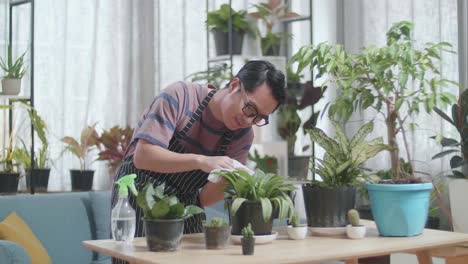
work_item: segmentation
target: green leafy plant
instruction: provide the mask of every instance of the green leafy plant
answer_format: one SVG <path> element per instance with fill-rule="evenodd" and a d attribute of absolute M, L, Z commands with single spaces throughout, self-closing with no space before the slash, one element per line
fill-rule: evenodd
<path fill-rule="evenodd" d="M 95 129 L 96 124 L 90 126 L 86 126 L 81 132 L 79 140 L 69 136 L 64 137 L 62 140 L 67 145 L 65 150 L 69 151 L 75 156 L 79 159 L 80 165 L 80 170 L 82 171 L 88 169 L 87 158 L 90 152 L 95 148 L 97 143 L 96 140 L 99 137 Z"/>
<path fill-rule="evenodd" d="M 246 11 L 236 11 L 227 4 L 222 4 L 218 10 L 208 12 L 207 17 L 206 23 L 209 31 L 214 31 L 218 30 L 224 32 L 229 32 L 229 23 L 230 13 L 231 11 L 232 26 L 232 30 L 238 32 L 243 33 L 250 32 L 251 29 L 246 18 Z"/>
<path fill-rule="evenodd" d="M 225 191 L 227 198 L 232 198 L 231 215 L 235 215 L 242 204 L 247 201 L 257 202 L 261 203 L 263 219 L 266 223 L 272 217 L 273 209 L 273 205 L 279 212 L 279 218 L 283 219 L 292 215 L 294 208 L 293 202 L 286 192 L 296 189 L 293 185 L 286 182 L 286 178 L 275 174 L 267 173 L 257 169 L 253 176 L 244 170 L 237 170 L 230 172 L 224 171 L 216 173 L 223 177 L 227 183 Z"/>
<path fill-rule="evenodd" d="M 263 157 L 260 156 L 256 148 L 254 151 L 254 155 L 248 154 L 248 156 L 249 160 L 254 161 L 256 164 L 256 169 L 259 169 L 267 173 L 277 173 L 278 171 L 278 161 L 276 157 L 268 155 L 264 155 Z"/>
<path fill-rule="evenodd" d="M 207 227 L 228 227 L 229 225 L 223 218 L 219 217 L 213 217 L 209 222 L 204 225 Z"/>
<path fill-rule="evenodd" d="M 99 156 L 97 160 L 104 161 L 108 161 L 111 168 L 117 168 L 121 163 L 125 156 L 125 152 L 131 141 L 134 130 L 128 125 L 125 127 L 115 126 L 107 130 L 103 130 L 102 134 L 95 138 L 95 143 L 99 151 Z"/>
<path fill-rule="evenodd" d="M 251 227 L 251 226 L 250 222 L 246 227 L 243 228 L 241 232 L 244 239 L 246 239 L 253 238 L 254 236 L 254 232 Z"/>
<path fill-rule="evenodd" d="M 387 45 L 382 47 L 371 46 L 363 48 L 360 54 L 348 54 L 341 45 L 333 45 L 322 43 L 315 47 L 310 45 L 301 48 L 299 52 L 303 54 L 305 63 L 299 65 L 298 70 L 304 67 L 310 66 L 316 69 L 319 77 L 328 72 L 329 77 L 325 85 L 330 81 L 340 88 L 340 93 L 336 100 L 329 108 L 330 113 L 347 120 L 356 109 L 361 110 L 371 108 L 375 110 L 383 116 L 386 122 L 388 142 L 391 148 L 390 152 L 392 173 L 395 182 L 406 182 L 400 172 L 399 157 L 400 148 L 396 139 L 398 134 L 401 133 L 406 151 L 408 162 L 412 161 L 408 147 L 406 131 L 415 125 L 404 126 L 413 114 L 418 114 L 422 105 L 428 114 L 435 105 L 445 106 L 454 100 L 454 95 L 441 91 L 439 87 L 444 87 L 450 84 L 458 85 L 457 83 L 441 78 L 436 62 L 441 60 L 440 53 L 447 50 L 451 45 L 445 42 L 434 44 L 426 44 L 421 49 L 416 48 L 411 37 L 411 31 L 413 26 L 410 22 L 404 21 L 393 25 L 387 33 Z"/>
<path fill-rule="evenodd" d="M 26 69 L 24 65 L 24 57 L 26 53 L 27 52 L 25 52 L 14 61 L 12 51 L 12 47 L 10 43 L 8 46 L 7 56 L 6 61 L 2 58 L 0 56 L 0 67 L 6 74 L 5 78 L 12 79 L 21 79 L 24 75 L 26 73 Z"/>
<path fill-rule="evenodd" d="M 138 193 L 136 200 L 138 205 L 143 211 L 145 219 L 178 219 L 187 218 L 197 214 L 201 213 L 205 210 L 199 207 L 194 205 L 184 206 L 175 195 L 168 195 L 164 193 L 165 189 L 165 185 L 164 183 L 154 188 L 152 183 L 147 183 L 147 184 L 142 191 Z"/>
<path fill-rule="evenodd" d="M 367 176 L 363 172 L 362 164 L 369 159 L 384 150 L 390 150 L 389 146 L 384 144 L 381 136 L 369 141 L 365 141 L 365 137 L 373 131 L 373 121 L 369 122 L 359 129 L 350 141 L 346 135 L 342 127 L 335 121 L 331 119 L 336 134 L 334 139 L 325 134 L 320 128 L 314 128 L 308 131 L 312 142 L 316 143 L 324 149 L 325 153 L 323 159 L 315 158 L 317 162 L 316 167 L 310 168 L 314 174 L 312 182 L 317 185 L 333 187 L 342 186 L 356 186 L 363 182 Z M 315 173 L 321 176 L 322 181 L 315 180 Z"/>
<path fill-rule="evenodd" d="M 299 214 L 296 212 L 294 212 L 289 221 L 289 222 L 292 226 L 293 227 L 301 227 L 305 225 L 301 224 L 300 225 L 300 221 Z"/>
<path fill-rule="evenodd" d="M 457 129 L 460 139 L 451 138 L 440 135 L 431 137 L 436 140 L 441 144 L 443 151 L 433 156 L 432 159 L 437 159 L 449 155 L 453 155 L 450 160 L 450 165 L 453 174 L 448 176 L 459 178 L 468 178 L 460 169 L 467 165 L 468 165 L 468 121 L 466 117 L 468 117 L 468 90 L 465 89 L 460 95 L 458 102 L 458 104 L 453 104 L 451 110 L 451 118 L 445 113 L 437 107 L 434 107 L 434 111 L 445 120 Z"/>
<path fill-rule="evenodd" d="M 221 88 L 221 86 L 225 81 L 229 81 L 231 78 L 230 71 L 231 67 L 230 65 L 229 67 L 227 63 L 221 63 L 223 64 L 218 64 L 209 69 L 205 71 L 201 71 L 195 72 L 185 77 L 185 79 L 189 79 L 193 82 L 203 81 L 203 79 L 207 83 L 213 84 L 216 88 Z"/>
<path fill-rule="evenodd" d="M 359 212 L 355 209 L 350 209 L 347 213 L 347 218 L 349 223 L 353 226 L 360 226 L 360 217 Z"/>

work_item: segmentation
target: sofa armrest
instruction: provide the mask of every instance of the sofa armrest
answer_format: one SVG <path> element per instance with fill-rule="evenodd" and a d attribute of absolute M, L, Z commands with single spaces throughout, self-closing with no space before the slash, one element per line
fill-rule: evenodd
<path fill-rule="evenodd" d="M 5 264 L 30 264 L 31 262 L 29 256 L 26 252 L 21 246 L 16 243 L 10 241 L 4 240 L 0 240 L 0 263 Z"/>

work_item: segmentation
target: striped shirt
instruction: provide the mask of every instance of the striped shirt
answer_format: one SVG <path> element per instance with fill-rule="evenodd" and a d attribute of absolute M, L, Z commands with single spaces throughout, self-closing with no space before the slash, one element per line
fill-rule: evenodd
<path fill-rule="evenodd" d="M 186 82 L 178 82 L 170 85 L 161 92 L 144 112 L 133 135 L 132 142 L 127 152 L 127 156 L 134 153 L 138 139 L 143 139 L 153 144 L 167 149 L 170 141 L 174 133 L 182 130 L 189 121 L 193 113 L 197 108 L 205 97 L 214 87 L 210 85 L 202 85 Z M 200 154 L 208 156 L 214 156 L 219 155 L 218 150 L 222 142 L 222 136 L 228 130 L 223 123 L 215 118 L 209 107 L 206 107 L 199 122 L 194 123 L 181 143 L 188 153 Z M 233 140 L 227 147 L 225 155 L 245 164 L 247 160 L 247 155 L 252 143 L 254 134 L 251 127 L 233 131 Z"/>

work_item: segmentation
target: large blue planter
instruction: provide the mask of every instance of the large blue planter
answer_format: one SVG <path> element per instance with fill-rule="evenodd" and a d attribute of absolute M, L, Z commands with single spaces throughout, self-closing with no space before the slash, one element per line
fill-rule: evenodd
<path fill-rule="evenodd" d="M 368 184 L 367 188 L 369 192 L 372 213 L 380 235 L 385 236 L 391 236 L 404 237 L 415 236 L 421 234 L 426 224 L 428 214 L 430 199 L 430 192 L 433 187 L 432 183 L 422 183 L 420 184 Z"/>

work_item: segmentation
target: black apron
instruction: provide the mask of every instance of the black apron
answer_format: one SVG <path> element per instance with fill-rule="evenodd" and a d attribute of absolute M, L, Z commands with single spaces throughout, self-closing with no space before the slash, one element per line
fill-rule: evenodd
<path fill-rule="evenodd" d="M 133 160 L 133 154 L 124 159 L 118 171 L 114 180 L 115 181 L 121 177 L 133 173 L 137 175 L 135 185 L 140 192 L 148 182 L 152 183 L 154 187 L 164 182 L 165 184 L 165 193 L 169 195 L 175 195 L 186 205 L 195 205 L 202 207 L 199 200 L 199 189 L 203 187 L 208 181 L 207 179 L 209 174 L 201 170 L 197 170 L 175 173 L 158 173 L 153 171 L 137 169 L 134 165 Z M 169 143 L 168 150 L 178 153 L 186 153 L 185 148 L 180 144 L 195 122 L 199 121 L 202 113 L 210 100 L 217 90 L 212 90 L 203 100 L 195 112 L 186 126 L 179 132 L 175 132 Z M 186 219 L 184 223 L 184 233 L 199 233 L 203 232 L 202 225 L 202 221 L 206 218 L 204 213 Z M 136 232 L 135 237 L 140 237 L 144 236 L 143 212 L 136 204 L 136 200 L 133 195 L 129 195 L 129 202 L 136 212 Z M 232 132 L 226 131 L 221 138 L 222 142 L 215 155 L 225 155 L 226 149 L 232 139 Z M 118 195 L 118 187 L 116 184 L 113 189 L 112 198 L 112 209 L 117 202 Z"/>

